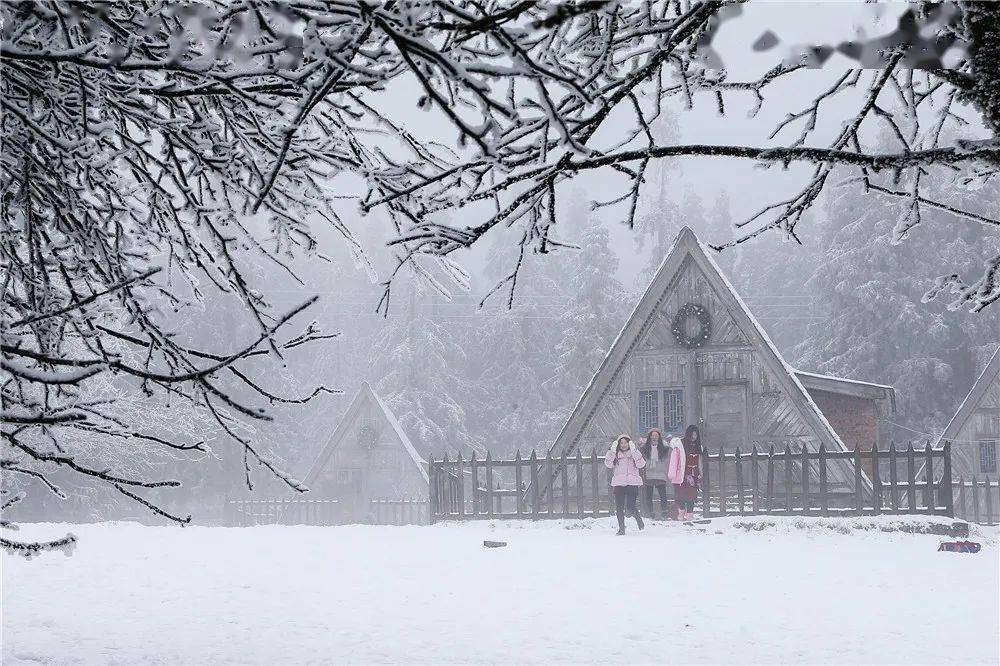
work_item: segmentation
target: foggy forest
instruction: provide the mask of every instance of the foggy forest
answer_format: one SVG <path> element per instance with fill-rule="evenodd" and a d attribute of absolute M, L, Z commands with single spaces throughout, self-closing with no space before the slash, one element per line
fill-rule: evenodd
<path fill-rule="evenodd" d="M 670 659 L 646 642 L 570 645 L 595 618 L 582 607 L 563 610 L 570 572 L 591 576 L 620 550 L 636 561 L 697 561 L 708 546 L 722 571 L 759 564 L 780 578 L 778 547 L 831 573 L 854 557 L 874 564 L 857 589 L 897 600 L 877 607 L 875 625 L 939 614 L 946 642 L 902 634 L 879 655 L 850 593 L 820 614 L 847 623 L 844 653 L 820 635 L 789 636 L 796 611 L 844 583 L 787 568 L 804 592 L 740 656 L 708 642 L 709 619 L 729 617 L 690 591 L 693 630 L 678 636 L 680 663 L 988 663 L 997 659 L 997 442 L 1000 436 L 1000 196 L 1000 5 L 987 2 L 794 3 L 663 0 L 114 2 L 24 1 L 1 5 L 0 94 L 2 137 L 2 526 L 4 663 L 654 663 Z M 130 573 L 114 585 L 131 616 L 78 590 L 65 608 L 95 605 L 112 630 L 92 644 L 86 619 L 52 611 L 69 580 L 115 580 L 114 562 L 145 567 L 179 583 L 208 635 L 186 637 L 182 605 L 165 611 L 179 641 L 144 643 L 152 628 L 140 616 L 167 591 Z M 476 612 L 475 594 L 438 586 L 484 574 L 482 598 L 497 601 L 485 625 L 425 644 L 426 625 Z M 660 522 L 652 468 L 673 451 L 692 456 L 691 427 L 699 433 L 692 505 L 666 480 Z M 371 563 L 416 575 L 393 584 L 423 598 L 413 617 L 378 583 L 335 583 Z M 288 596 L 313 586 L 335 632 L 318 635 Z M 934 565 L 944 553 L 914 553 L 951 535 L 978 544 L 962 567 Z M 629 450 L 644 490 L 616 508 L 619 456 Z M 199 552 L 222 571 L 226 552 L 257 553 L 215 583 L 187 558 Z M 574 552 L 572 568 L 519 588 L 513 575 Z M 568 632 L 542 638 L 522 612 L 530 601 Z M 675 312 L 673 294 L 687 280 L 705 295 Z M 381 611 L 398 633 L 358 634 Z M 974 596 L 934 609 L 927 607 L 955 588 Z M 258 603 L 272 620 L 232 620 Z M 277 570 L 279 543 L 294 554 Z M 942 588 L 914 590 L 931 574 Z M 758 426 L 765 408 L 778 425 Z"/>

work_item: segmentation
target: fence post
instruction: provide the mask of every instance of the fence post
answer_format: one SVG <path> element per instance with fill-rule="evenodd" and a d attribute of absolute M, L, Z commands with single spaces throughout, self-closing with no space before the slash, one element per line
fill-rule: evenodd
<path fill-rule="evenodd" d="M 428 475 L 429 479 L 428 498 L 428 521 L 430 525 L 436 523 L 437 505 L 437 490 L 438 480 L 436 464 L 432 456 L 428 456 Z"/>
<path fill-rule="evenodd" d="M 751 463 L 753 471 L 753 475 L 752 490 L 753 494 L 752 503 L 752 513 L 757 514 L 759 510 L 759 503 L 758 499 L 759 493 L 758 452 L 756 442 L 752 442 Z"/>
<path fill-rule="evenodd" d="M 479 488 L 478 472 L 476 451 L 474 449 L 471 454 L 470 463 L 471 484 L 472 496 L 472 513 L 474 517 L 478 515 L 482 497 Z"/>
<path fill-rule="evenodd" d="M 442 492 L 442 503 L 443 505 L 442 516 L 450 516 L 453 502 L 452 496 L 453 492 L 453 485 L 451 482 L 451 473 L 449 467 L 448 453 L 445 451 L 441 464 L 442 478 L 443 483 Z"/>
<path fill-rule="evenodd" d="M 774 485 L 774 447 L 773 444 L 769 446 L 769 451 L 767 461 L 767 512 L 770 513 L 773 509 Z"/>
<path fill-rule="evenodd" d="M 465 515 L 464 492 L 464 466 L 463 459 L 460 452 L 458 452 L 456 460 L 457 492 L 457 499 L 459 519 L 460 520 L 464 519 Z"/>
<path fill-rule="evenodd" d="M 593 517 L 597 518 L 600 512 L 599 487 L 598 475 L 599 473 L 597 447 L 594 447 L 592 452 L 591 461 L 593 504 Z"/>
<path fill-rule="evenodd" d="M 582 519 L 584 516 L 584 509 L 583 500 L 584 498 L 583 483 L 582 450 L 578 448 L 576 458 L 577 506 L 577 512 L 578 518 Z"/>
<path fill-rule="evenodd" d="M 890 442 L 888 453 L 889 457 L 890 479 L 890 504 L 894 513 L 898 513 L 898 508 L 897 485 L 898 481 L 897 476 L 897 452 L 895 448 L 894 442 Z"/>
<path fill-rule="evenodd" d="M 532 489 L 532 509 L 533 519 L 538 519 L 539 509 L 538 469 L 536 452 L 533 448 L 529 458 L 530 466 L 530 481 Z"/>
<path fill-rule="evenodd" d="M 487 496 L 486 499 L 488 506 L 487 510 L 489 518 L 493 518 L 495 514 L 493 474 L 493 462 L 491 453 L 488 449 L 485 460 L 485 478 Z"/>
<path fill-rule="evenodd" d="M 974 476 L 972 479 L 972 491 L 973 510 L 974 522 L 981 525 L 980 516 L 980 509 L 979 488 L 978 479 Z"/>
<path fill-rule="evenodd" d="M 741 514 L 745 513 L 744 496 L 743 478 L 742 461 L 740 447 L 737 446 L 735 453 L 737 487 L 738 511 Z"/>
<path fill-rule="evenodd" d="M 702 476 L 703 488 L 702 486 L 703 500 L 703 517 L 707 518 L 711 515 L 710 498 L 711 494 L 710 473 L 710 467 L 709 452 L 707 448 L 703 448 L 704 452 L 702 459 L 703 472 Z M 681 455 L 685 455 L 683 452 Z"/>
<path fill-rule="evenodd" d="M 827 466 L 827 455 L 825 445 L 821 443 L 819 449 L 819 481 L 820 503 L 822 515 L 826 516 L 829 510 L 828 491 Z"/>
<path fill-rule="evenodd" d="M 925 503 L 928 510 L 933 513 L 936 505 L 934 489 L 934 477 L 932 447 L 930 440 L 927 440 L 924 451 L 925 455 L 926 482 L 925 489 L 926 487 Z"/>
<path fill-rule="evenodd" d="M 568 474 L 566 454 L 565 448 L 562 453 L 561 462 L 561 476 L 563 495 L 563 517 L 569 517 L 569 497 Z"/>
<path fill-rule="evenodd" d="M 720 515 L 724 516 L 727 515 L 727 491 L 725 479 L 725 455 L 723 447 L 720 447 L 718 455 L 719 465 L 719 501 Z"/>
<path fill-rule="evenodd" d="M 546 479 L 546 487 L 540 490 L 538 496 L 538 514 L 543 513 L 542 503 L 547 501 L 548 505 L 547 512 L 551 513 L 554 501 L 554 489 L 555 477 L 552 473 L 551 465 L 549 464 L 550 458 L 547 451 L 541 456 L 537 457 L 538 470 L 538 474 L 537 478 L 542 478 Z"/>
<path fill-rule="evenodd" d="M 957 480 L 957 484 L 960 501 L 959 500 L 958 507 L 959 510 L 955 516 L 964 520 L 967 519 L 966 495 L 964 485 L 963 477 L 959 476 Z"/>
<path fill-rule="evenodd" d="M 522 459 L 518 448 L 515 454 L 515 477 L 516 493 L 515 497 L 516 503 L 516 513 L 518 517 L 522 516 L 524 508 L 524 489 L 522 475 Z"/>
<path fill-rule="evenodd" d="M 986 500 L 986 525 L 992 525 L 995 523 L 993 515 L 992 485 L 988 476 L 984 481 Z"/>
<path fill-rule="evenodd" d="M 803 514 L 808 515 L 810 509 L 809 506 L 809 456 L 808 447 L 803 444 L 801 454 L 801 475 L 802 497 Z"/>
<path fill-rule="evenodd" d="M 875 515 L 881 514 L 881 486 L 879 464 L 879 456 L 878 445 L 877 442 L 872 445 L 871 451 L 872 465 L 872 473 L 873 507 L 873 511 Z"/>
<path fill-rule="evenodd" d="M 862 461 L 859 445 L 856 444 L 853 451 L 854 457 L 854 486 L 856 511 L 859 516 L 862 515 L 863 503 L 861 468 Z"/>
<path fill-rule="evenodd" d="M 949 441 L 945 441 L 943 447 L 942 456 L 943 454 L 943 478 L 942 476 L 943 487 L 942 491 L 944 495 L 943 502 L 945 510 L 945 515 L 954 518 L 954 508 L 953 485 L 951 475 L 951 447 Z"/>
<path fill-rule="evenodd" d="M 915 453 L 912 442 L 909 440 L 907 450 L 907 465 L 908 487 L 908 508 L 911 513 L 916 513 L 916 508 L 915 463 L 914 457 Z"/>
<path fill-rule="evenodd" d="M 792 455 L 789 444 L 786 443 L 784 455 L 784 478 L 785 500 L 785 511 L 787 515 L 792 515 L 792 499 L 793 495 L 792 491 L 791 470 Z"/>

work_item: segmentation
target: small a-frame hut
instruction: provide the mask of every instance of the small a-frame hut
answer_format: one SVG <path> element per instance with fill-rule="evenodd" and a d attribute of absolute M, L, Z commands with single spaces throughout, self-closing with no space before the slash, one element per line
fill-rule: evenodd
<path fill-rule="evenodd" d="M 387 405 L 366 381 L 358 391 L 340 422 L 329 438 L 309 471 L 305 481 L 314 497 L 338 500 L 343 522 L 372 522 L 376 502 L 419 499 L 426 500 L 429 488 L 427 466 Z"/>
<path fill-rule="evenodd" d="M 553 455 L 597 448 L 603 450 L 619 432 L 644 433 L 655 426 L 667 433 L 681 433 L 687 424 L 699 424 L 705 443 L 713 450 L 749 450 L 753 444 L 762 449 L 818 450 L 821 444 L 829 451 L 844 451 L 848 447 L 810 393 L 842 398 L 838 405 L 872 403 L 871 414 L 892 409 L 892 387 L 818 375 L 804 375 L 790 367 L 691 229 L 684 227 L 550 449 Z M 854 477 L 850 462 L 837 460 L 830 464 L 830 484 L 849 485 Z M 854 418 L 850 409 L 838 416 L 845 429 L 865 411 L 858 408 Z"/>
<path fill-rule="evenodd" d="M 946 441 L 951 442 L 953 476 L 965 478 L 996 475 L 998 471 L 997 453 L 1000 446 L 1000 346 L 998 348 L 947 426 L 938 443 L 939 447 Z"/>

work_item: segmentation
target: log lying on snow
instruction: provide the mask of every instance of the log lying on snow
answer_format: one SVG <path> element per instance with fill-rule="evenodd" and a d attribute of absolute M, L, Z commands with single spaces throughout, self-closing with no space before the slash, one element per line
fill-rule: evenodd
<path fill-rule="evenodd" d="M 484 540 L 483 545 L 488 548 L 496 548 L 503 547 L 507 546 L 507 542 L 497 541 Z"/>

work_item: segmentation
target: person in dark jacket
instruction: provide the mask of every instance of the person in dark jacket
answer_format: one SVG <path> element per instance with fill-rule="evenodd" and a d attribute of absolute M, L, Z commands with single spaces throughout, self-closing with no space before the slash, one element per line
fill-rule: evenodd
<path fill-rule="evenodd" d="M 650 516 L 654 516 L 653 503 L 654 488 L 659 496 L 661 510 L 665 518 L 667 513 L 667 468 L 670 450 L 665 444 L 660 430 L 654 427 L 649 432 L 640 448 L 640 452 L 647 463 L 643 471 L 644 484 L 643 489 L 644 497 Z"/>
<path fill-rule="evenodd" d="M 683 520 L 689 520 L 693 517 L 694 505 L 698 497 L 701 474 L 701 454 L 704 450 L 698 426 L 689 424 L 682 439 L 685 455 L 684 474 L 682 483 L 675 485 L 675 498 L 678 503 L 678 519 Z"/>

